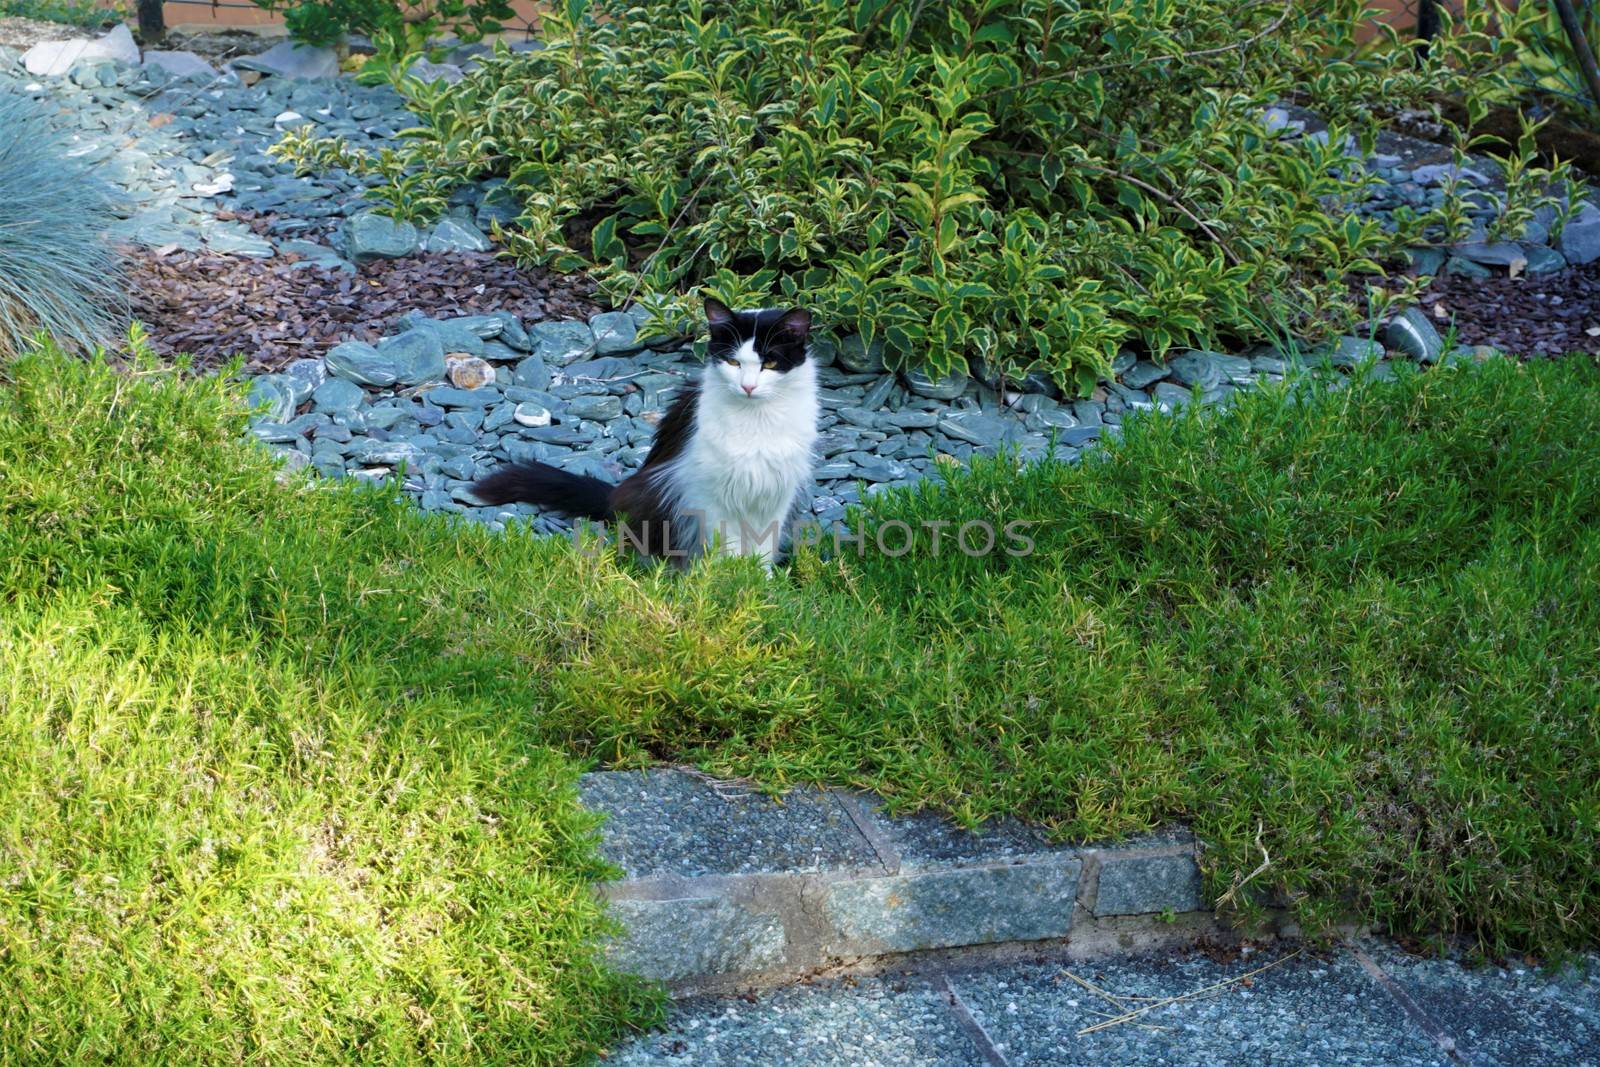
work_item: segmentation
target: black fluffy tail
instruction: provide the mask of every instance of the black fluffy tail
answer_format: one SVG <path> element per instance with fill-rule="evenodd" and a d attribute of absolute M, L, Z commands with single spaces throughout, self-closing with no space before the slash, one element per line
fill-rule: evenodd
<path fill-rule="evenodd" d="M 472 493 L 490 505 L 523 502 L 561 511 L 568 514 L 602 521 L 614 518 L 610 500 L 613 486 L 596 478 L 573 474 L 540 462 L 520 462 L 505 466 L 472 484 Z"/>

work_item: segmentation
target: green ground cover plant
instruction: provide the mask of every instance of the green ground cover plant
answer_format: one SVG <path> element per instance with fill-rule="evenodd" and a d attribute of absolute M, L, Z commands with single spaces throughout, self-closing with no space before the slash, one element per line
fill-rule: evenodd
<path fill-rule="evenodd" d="M 897 0 L 754 3 L 705 0 L 568 0 L 542 17 L 542 50 L 498 54 L 456 86 L 398 79 L 420 121 L 407 142 L 368 158 L 308 128 L 288 136 L 280 151 L 308 168 L 333 164 L 380 173 L 379 209 L 408 219 L 437 216 L 468 181 L 503 177 L 497 196 L 521 211 L 504 244 L 522 259 L 591 271 L 618 304 L 639 295 L 661 302 L 670 328 L 683 325 L 681 294 L 705 284 L 734 306 L 795 301 L 884 347 L 891 364 L 1021 375 L 1036 367 L 1069 389 L 1090 390 L 1124 344 L 1162 356 L 1170 347 L 1335 333 L 1348 316 L 1344 279 L 1421 240 L 1459 236 L 1471 220 L 1437 214 L 1405 220 L 1394 234 L 1351 212 L 1371 178 L 1346 152 L 1347 132 L 1368 144 L 1389 115 L 1442 93 L 1464 96 L 1473 115 L 1510 88 L 1511 41 L 1491 31 L 1521 16 L 1484 3 L 1434 41 L 1426 59 L 1398 38 L 1357 44 L 1368 14 L 1361 0 L 1232 3 L 1228 0 L 973 0 L 939 5 Z M 1286 100 L 1313 107 L 1333 123 L 1328 138 L 1281 142 L 1264 124 L 1265 109 Z"/>
<path fill-rule="evenodd" d="M 775 581 L 737 560 L 678 576 L 514 530 L 502 535 L 417 512 L 393 493 L 279 474 L 266 451 L 243 442 L 238 388 L 139 361 L 122 371 L 44 350 L 6 365 L 0 406 L 0 985 L 16 994 L 0 1018 L 0 1050 L 15 1061 L 577 1061 L 651 1018 L 659 1002 L 598 964 L 594 940 L 605 928 L 587 885 L 601 874 L 569 785 L 580 766 L 685 760 L 775 786 L 812 780 L 877 788 L 901 807 L 933 806 L 969 822 L 1015 813 L 1074 837 L 1106 837 L 1187 819 L 1207 843 L 1208 890 L 1221 897 L 1270 859 L 1234 901 L 1280 893 L 1310 926 L 1349 915 L 1405 935 L 1464 934 L 1487 952 L 1571 950 L 1600 938 L 1600 795 L 1600 452 L 1600 369 L 1592 359 L 1455 366 L 1342 388 L 1262 389 L 1225 411 L 1139 420 L 1100 456 L 1076 466 L 981 463 L 947 485 L 881 499 L 855 522 L 1031 522 L 1031 556 L 932 554 L 927 532 L 907 556 L 802 553 Z"/>

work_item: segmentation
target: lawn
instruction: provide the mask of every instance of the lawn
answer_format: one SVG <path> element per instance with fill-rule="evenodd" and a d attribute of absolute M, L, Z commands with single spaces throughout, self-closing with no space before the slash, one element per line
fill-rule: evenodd
<path fill-rule="evenodd" d="M 1450 367 L 1337 390 L 1265 388 L 1224 411 L 1140 420 L 1095 460 L 1017 471 L 1002 460 L 875 504 L 856 524 L 950 520 L 937 555 L 925 531 L 907 555 L 805 553 L 774 581 L 742 562 L 663 574 L 516 532 L 500 535 L 420 514 L 388 492 L 279 475 L 266 451 L 243 443 L 240 389 L 148 365 L 120 371 L 42 351 L 7 365 L 0 388 L 0 936 L 0 1060 L 568 1062 L 604 1048 L 659 1009 L 656 992 L 604 970 L 595 945 L 607 927 L 588 885 L 603 874 L 571 782 L 584 765 L 683 760 L 765 781 L 851 783 L 970 821 L 1015 813 L 1074 837 L 1113 836 L 1184 819 L 1206 840 L 1209 889 L 1218 896 L 1271 858 L 1239 900 L 1281 893 L 1309 923 L 1352 916 L 1405 935 L 1463 934 L 1488 952 L 1558 953 L 1600 939 L 1600 471 L 1600 369 L 1592 359 Z M 976 520 L 1027 523 L 1033 554 L 971 557 L 951 549 L 951 529 Z"/>

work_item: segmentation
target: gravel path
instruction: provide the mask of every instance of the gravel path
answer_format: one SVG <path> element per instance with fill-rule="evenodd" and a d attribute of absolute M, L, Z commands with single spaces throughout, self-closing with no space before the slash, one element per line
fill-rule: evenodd
<path fill-rule="evenodd" d="M 963 1065 L 1061 1067 L 1128 1065 L 1331 1064 L 1415 1067 L 1472 1064 L 1482 1067 L 1592 1067 L 1600 1063 L 1600 955 L 1587 960 L 1588 974 L 1572 969 L 1551 975 L 1523 963 L 1471 970 L 1452 960 L 1412 957 L 1387 941 L 1369 939 L 1321 953 L 1273 943 L 1233 956 L 1186 955 L 1084 962 L 1046 960 L 939 975 L 906 974 L 818 983 L 739 997 L 695 999 L 677 1004 L 664 1030 L 632 1040 L 605 1061 L 630 1067 L 791 1064 L 800 1067 Z M 1120 1013 L 1209 988 L 1212 992 L 1162 1006 L 1089 1035 L 1080 1032 Z M 1069 973 L 1120 999 L 1114 1001 L 1073 981 Z"/>

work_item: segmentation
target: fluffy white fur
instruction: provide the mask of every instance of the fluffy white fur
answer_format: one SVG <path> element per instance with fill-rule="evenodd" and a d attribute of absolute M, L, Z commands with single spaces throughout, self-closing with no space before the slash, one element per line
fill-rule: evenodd
<path fill-rule="evenodd" d="M 785 526 L 813 471 L 819 404 L 816 370 L 810 359 L 784 374 L 763 369 L 751 341 L 738 348 L 734 365 L 714 360 L 704 371 L 696 412 L 697 429 L 686 451 L 662 472 L 684 517 L 698 522 L 701 546 L 716 542 L 723 554 L 757 556 L 769 569 Z"/>

